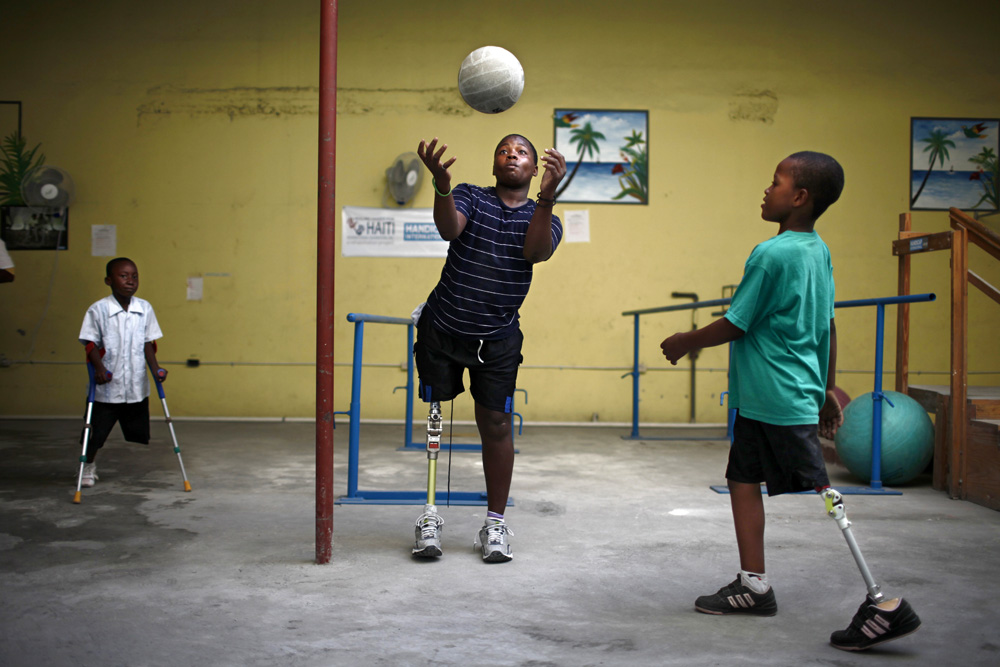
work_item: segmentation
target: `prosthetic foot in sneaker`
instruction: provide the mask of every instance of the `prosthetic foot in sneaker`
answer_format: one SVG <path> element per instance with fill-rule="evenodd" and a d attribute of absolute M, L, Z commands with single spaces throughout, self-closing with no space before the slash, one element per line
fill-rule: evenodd
<path fill-rule="evenodd" d="M 878 604 L 866 597 L 846 630 L 835 631 L 831 636 L 830 642 L 835 648 L 851 651 L 860 651 L 911 634 L 919 628 L 921 621 L 908 602 L 902 598 L 894 598 Z"/>
<path fill-rule="evenodd" d="M 503 521 L 488 519 L 486 524 L 480 529 L 474 547 L 481 544 L 483 561 L 492 563 L 507 562 L 513 559 L 512 550 L 507 536 L 514 535 Z"/>
<path fill-rule="evenodd" d="M 701 596 L 696 599 L 695 608 L 698 612 L 717 615 L 743 614 L 765 616 L 774 616 L 777 611 L 776 599 L 772 587 L 763 593 L 757 593 L 743 584 L 739 573 L 735 580 L 712 595 Z"/>
<path fill-rule="evenodd" d="M 415 544 L 412 550 L 413 557 L 434 558 L 442 556 L 441 535 L 444 520 L 437 514 L 435 505 L 425 505 L 425 512 L 416 520 L 415 533 Z"/>

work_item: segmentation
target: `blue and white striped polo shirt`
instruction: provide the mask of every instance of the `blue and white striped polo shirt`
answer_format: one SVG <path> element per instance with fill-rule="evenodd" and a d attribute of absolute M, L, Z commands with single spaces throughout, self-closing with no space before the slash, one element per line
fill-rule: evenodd
<path fill-rule="evenodd" d="M 450 242 L 448 254 L 439 282 L 427 299 L 427 307 L 437 328 L 454 336 L 486 340 L 499 340 L 514 334 L 518 328 L 518 311 L 528 292 L 532 276 L 532 265 L 523 256 L 526 232 L 536 204 L 530 200 L 517 209 L 507 207 L 496 194 L 495 187 L 481 187 L 463 183 L 452 190 L 456 208 L 468 221 L 461 234 Z M 561 239 L 563 232 L 560 220 L 552 215 L 552 247 L 554 251 Z"/>

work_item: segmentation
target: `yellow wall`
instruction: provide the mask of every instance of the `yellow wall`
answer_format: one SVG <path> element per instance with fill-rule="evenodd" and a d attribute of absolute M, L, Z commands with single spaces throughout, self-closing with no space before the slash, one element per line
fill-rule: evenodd
<path fill-rule="evenodd" d="M 673 304 L 672 290 L 718 299 L 722 285 L 738 282 L 746 255 L 775 228 L 759 219 L 758 206 L 776 163 L 796 149 L 830 152 L 844 164 L 848 180 L 843 197 L 817 226 L 832 249 L 841 300 L 895 294 L 896 264 L 889 247 L 908 197 L 909 123 L 910 116 L 1000 116 L 1000 83 L 995 72 L 1000 5 L 968 2 L 970 21 L 961 5 L 924 2 L 596 2 L 588 0 L 505 3 L 484 12 L 467 2 L 366 1 L 340 3 L 337 206 L 380 206 L 386 167 L 424 138 L 439 136 L 450 145 L 456 180 L 489 184 L 491 148 L 508 131 L 524 133 L 540 147 L 552 145 L 551 111 L 556 107 L 638 109 L 650 111 L 650 206 L 561 205 L 590 211 L 591 243 L 563 245 L 550 262 L 540 266 L 521 316 L 527 339 L 520 382 L 530 402 L 517 408 L 528 420 L 627 421 L 631 414 L 631 382 L 621 377 L 632 358 L 632 323 L 621 311 Z M 117 224 L 119 254 L 135 258 L 143 281 L 139 294 L 154 303 L 164 331 L 160 362 L 203 361 L 197 370 L 170 363 L 169 397 L 175 415 L 312 416 L 314 410 L 315 249 L 319 1 L 184 1 L 156 4 L 117 0 L 101 3 L 2 3 L 0 98 L 24 102 L 24 134 L 77 181 L 68 252 L 13 252 L 18 281 L 0 287 L 0 414 L 78 414 L 85 384 L 76 337 L 85 307 L 106 294 L 103 257 L 90 257 L 90 225 Z M 336 263 L 336 410 L 348 409 L 353 328 L 344 318 L 349 311 L 404 316 L 426 296 L 440 272 L 441 259 L 340 258 Z M 456 69 L 467 52 L 484 44 L 502 45 L 516 54 L 526 70 L 526 90 L 515 108 L 494 117 L 465 108 L 457 93 Z M 643 318 L 643 421 L 687 421 L 687 362 L 670 371 L 657 350 L 662 337 L 691 325 L 688 313 Z M 917 259 L 913 291 L 935 291 L 939 301 L 913 307 L 912 366 L 915 371 L 947 371 L 948 257 L 940 253 Z M 365 362 L 397 365 L 364 370 L 363 417 L 402 418 L 402 393 L 405 332 L 401 327 L 369 325 Z M 874 309 L 839 313 L 840 368 L 871 371 L 874 357 Z M 1000 308 L 977 293 L 972 296 L 970 359 L 975 370 L 1000 370 L 996 346 Z M 699 374 L 698 419 L 718 423 L 724 373 Z M 914 213 L 914 228 L 931 232 L 948 229 L 946 213 Z M 871 390 L 871 374 L 843 374 L 838 383 L 852 395 Z M 206 294 L 201 302 L 186 301 L 185 280 L 202 275 Z M 709 350 L 698 361 L 705 369 L 725 366 L 724 350 Z M 894 312 L 887 319 L 887 369 L 892 367 Z M 471 418 L 471 399 L 456 400 L 455 419 Z M 432 205 L 428 179 L 414 205 Z M 1000 272 L 992 266 L 981 271 L 996 285 Z M 941 374 L 914 382 L 947 382 Z M 997 384 L 996 375 L 972 380 Z"/>

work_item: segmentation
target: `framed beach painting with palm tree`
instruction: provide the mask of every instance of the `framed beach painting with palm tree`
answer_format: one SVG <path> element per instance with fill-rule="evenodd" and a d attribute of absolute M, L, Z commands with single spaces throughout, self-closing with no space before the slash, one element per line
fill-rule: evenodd
<path fill-rule="evenodd" d="M 562 203 L 608 203 L 638 205 L 648 205 L 648 144 L 649 132 L 647 111 L 612 110 L 557 109 L 554 113 L 555 148 L 565 156 L 567 164 L 567 176 L 557 191 L 556 198 Z"/>
<path fill-rule="evenodd" d="M 937 118 L 915 117 L 911 119 L 910 210 L 946 210 L 951 207 L 975 211 L 996 211 L 1000 206 L 998 199 L 998 186 L 1000 179 L 997 156 L 1000 151 L 1000 121 L 996 119 L 968 118 Z"/>

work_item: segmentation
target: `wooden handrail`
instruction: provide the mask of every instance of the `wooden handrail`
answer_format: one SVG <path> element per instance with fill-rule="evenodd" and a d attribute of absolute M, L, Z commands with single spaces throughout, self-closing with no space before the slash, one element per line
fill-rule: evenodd
<path fill-rule="evenodd" d="M 956 208 L 950 208 L 949 212 L 950 224 L 953 229 L 957 229 L 961 226 L 968 230 L 968 240 L 977 245 L 1000 262 L 1000 234 L 987 227 L 978 221 Z"/>
<path fill-rule="evenodd" d="M 978 288 L 990 298 L 999 304 L 1000 304 L 1000 290 L 999 290 L 983 278 L 971 270 L 968 270 L 968 282 Z"/>
<path fill-rule="evenodd" d="M 948 492 L 953 497 L 966 498 L 967 492 L 964 482 L 967 475 L 966 438 L 967 422 L 968 370 L 968 286 L 971 284 L 1000 305 L 1000 291 L 977 274 L 969 270 L 968 246 L 970 242 L 980 247 L 996 260 L 1000 261 L 1000 235 L 958 209 L 952 207 L 949 211 L 950 232 L 923 234 L 911 232 L 911 214 L 901 214 L 899 221 L 899 233 L 891 251 L 899 258 L 898 277 L 898 294 L 909 294 L 910 282 L 910 255 L 930 251 L 951 249 L 951 326 L 950 377 L 948 414 L 950 447 Z M 896 390 L 906 394 L 908 388 L 909 314 L 907 305 L 900 304 L 897 317 L 896 378 Z"/>

